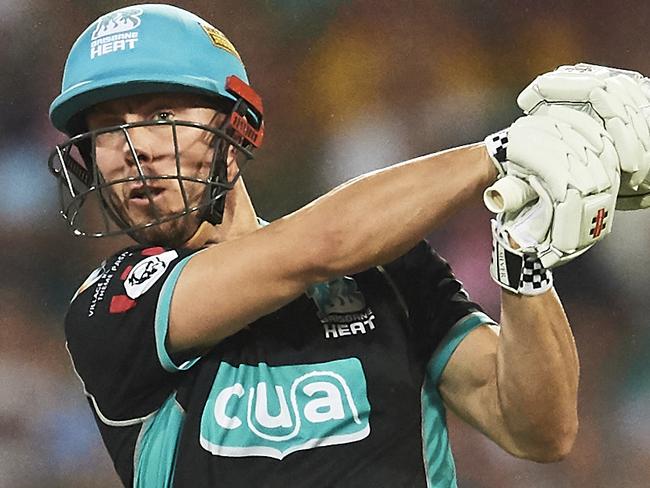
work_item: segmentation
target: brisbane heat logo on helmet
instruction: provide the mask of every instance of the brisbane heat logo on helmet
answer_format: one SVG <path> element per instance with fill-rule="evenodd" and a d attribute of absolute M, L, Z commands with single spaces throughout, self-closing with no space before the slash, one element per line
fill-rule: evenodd
<path fill-rule="evenodd" d="M 116 52 L 134 49 L 138 39 L 138 32 L 133 32 L 141 23 L 140 17 L 144 11 L 140 8 L 126 8 L 106 15 L 102 17 L 97 21 L 97 25 L 91 36 L 90 55 L 91 59 L 108 54 Z"/>
<path fill-rule="evenodd" d="M 93 40 L 110 35 L 132 30 L 138 27 L 141 21 L 140 16 L 144 12 L 139 8 L 130 8 L 113 12 L 99 19 L 98 24 L 92 35 L 92 40 Z"/>

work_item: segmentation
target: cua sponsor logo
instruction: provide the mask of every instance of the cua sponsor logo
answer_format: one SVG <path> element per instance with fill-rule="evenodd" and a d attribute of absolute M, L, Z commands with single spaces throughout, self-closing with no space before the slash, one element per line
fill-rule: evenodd
<path fill-rule="evenodd" d="M 370 407 L 367 398 L 365 377 L 360 362 L 354 358 L 319 364 L 282 366 L 271 367 L 264 363 L 254 366 L 244 365 L 234 367 L 225 363 L 221 364 L 203 413 L 201 424 L 201 446 L 214 455 L 235 457 L 248 456 L 262 456 L 280 459 L 293 452 L 328 445 L 348 443 L 358 441 L 368 436 L 370 431 L 369 418 Z"/>

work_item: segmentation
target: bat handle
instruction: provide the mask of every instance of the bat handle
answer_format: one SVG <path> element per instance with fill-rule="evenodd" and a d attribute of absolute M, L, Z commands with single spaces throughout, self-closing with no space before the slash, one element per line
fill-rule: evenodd
<path fill-rule="evenodd" d="M 493 213 L 499 213 L 519 210 L 528 203 L 538 198 L 538 195 L 528 183 L 521 179 L 513 176 L 506 176 L 499 179 L 484 191 L 483 198 L 485 206 Z"/>

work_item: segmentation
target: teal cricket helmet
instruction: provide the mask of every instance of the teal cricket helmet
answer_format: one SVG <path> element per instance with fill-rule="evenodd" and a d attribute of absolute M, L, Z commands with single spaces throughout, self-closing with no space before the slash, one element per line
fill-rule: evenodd
<path fill-rule="evenodd" d="M 49 112 L 51 121 L 56 128 L 70 135 L 78 129 L 75 125 L 75 118 L 93 105 L 121 97 L 148 93 L 189 92 L 236 101 L 239 97 L 249 98 L 249 121 L 258 127 L 261 123 L 260 116 L 254 109 L 260 99 L 250 89 L 245 68 L 236 49 L 223 33 L 196 15 L 171 5 L 143 4 L 122 8 L 104 15 L 91 24 L 80 36 L 72 47 L 65 65 L 61 92 L 52 103 Z M 242 93 L 234 93 L 228 79 L 233 80 Z"/>

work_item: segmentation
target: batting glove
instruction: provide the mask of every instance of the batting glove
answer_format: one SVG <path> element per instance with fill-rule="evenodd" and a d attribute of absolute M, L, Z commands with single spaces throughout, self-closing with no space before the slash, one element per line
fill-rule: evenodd
<path fill-rule="evenodd" d="M 545 115 L 531 115 L 520 118 L 509 129 L 485 138 L 486 146 L 501 176 L 494 186 L 485 192 L 495 191 L 501 196 L 500 208 L 490 208 L 498 213 L 492 223 L 493 237 L 493 257 L 490 269 L 492 278 L 503 287 L 514 292 L 529 295 L 543 293 L 552 286 L 551 268 L 568 262 L 586 251 L 611 231 L 612 220 L 620 179 L 618 158 L 610 137 L 599 124 L 586 114 L 556 105 Z"/>
<path fill-rule="evenodd" d="M 617 209 L 628 210 L 650 207 L 650 80 L 637 72 L 581 63 L 574 66 L 563 66 L 554 71 L 537 77 L 518 97 L 518 103 L 525 113 L 547 113 L 549 107 L 556 105 L 564 105 L 590 114 L 601 123 L 612 137 L 620 160 L 621 176 L 621 186 L 617 202 Z"/>

